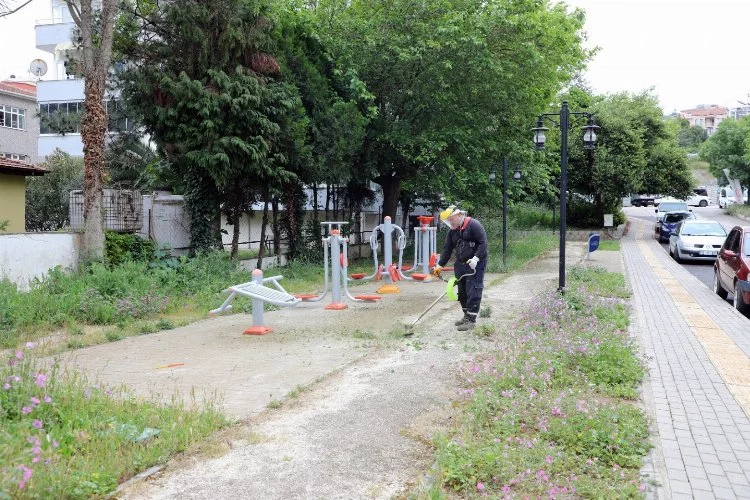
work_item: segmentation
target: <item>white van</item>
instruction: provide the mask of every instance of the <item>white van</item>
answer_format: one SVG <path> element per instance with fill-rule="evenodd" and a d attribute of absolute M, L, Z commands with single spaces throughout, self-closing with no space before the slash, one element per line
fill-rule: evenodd
<path fill-rule="evenodd" d="M 718 206 L 721 208 L 725 208 L 730 205 L 737 203 L 734 192 L 729 186 L 724 186 L 719 191 Z M 743 203 L 747 203 L 748 197 L 748 189 L 745 187 L 743 191 L 744 195 L 744 199 Z"/>

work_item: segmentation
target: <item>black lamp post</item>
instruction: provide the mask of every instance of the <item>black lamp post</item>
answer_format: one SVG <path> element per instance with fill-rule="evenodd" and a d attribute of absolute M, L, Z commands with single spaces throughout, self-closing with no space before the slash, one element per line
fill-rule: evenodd
<path fill-rule="evenodd" d="M 502 171 L 503 211 L 502 247 L 502 256 L 503 266 L 506 266 L 507 254 L 507 182 L 508 184 L 507 175 L 507 168 L 508 164 L 507 157 L 504 157 L 502 163 Z M 522 176 L 520 166 L 516 165 L 513 175 L 514 180 L 520 180 Z M 496 175 L 495 166 L 489 176 L 490 181 L 494 182 Z"/>
<path fill-rule="evenodd" d="M 585 116 L 588 120 L 584 128 L 583 141 L 585 150 L 593 150 L 596 146 L 596 130 L 600 128 L 594 124 L 592 114 L 585 112 L 570 112 L 567 101 L 563 101 L 560 113 L 547 113 L 538 115 L 537 126 L 531 130 L 534 134 L 534 141 L 538 150 L 542 150 L 546 141 L 545 131 L 550 130 L 543 126 L 542 120 L 546 118 L 561 129 L 561 166 L 560 189 L 560 209 L 559 213 L 560 231 L 559 272 L 559 284 L 558 291 L 565 292 L 565 256 L 567 205 L 567 173 L 568 151 L 568 131 L 570 127 L 570 115 L 579 116 Z M 551 119 L 552 116 L 559 117 L 559 123 Z"/>

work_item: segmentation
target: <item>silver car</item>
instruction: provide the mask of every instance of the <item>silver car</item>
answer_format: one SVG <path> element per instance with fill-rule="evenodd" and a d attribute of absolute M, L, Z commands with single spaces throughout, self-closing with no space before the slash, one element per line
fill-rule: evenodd
<path fill-rule="evenodd" d="M 715 221 L 703 220 L 682 220 L 669 235 L 669 254 L 678 262 L 688 259 L 714 261 L 726 238 L 727 232 L 721 224 Z"/>

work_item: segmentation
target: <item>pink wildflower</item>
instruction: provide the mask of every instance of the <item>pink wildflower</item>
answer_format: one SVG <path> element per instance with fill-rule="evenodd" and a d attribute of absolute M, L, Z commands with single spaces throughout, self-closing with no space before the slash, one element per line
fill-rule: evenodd
<path fill-rule="evenodd" d="M 484 483 L 480 482 L 478 482 L 476 486 L 478 491 L 482 491 L 486 488 L 485 487 Z"/>
<path fill-rule="evenodd" d="M 34 428 L 39 429 L 41 429 L 43 426 L 43 422 L 40 420 L 38 419 L 34 419 L 32 424 Z"/>
<path fill-rule="evenodd" d="M 548 455 L 545 460 L 547 462 L 545 463 L 551 464 L 554 460 L 554 458 L 552 456 Z"/>
<path fill-rule="evenodd" d="M 36 377 L 35 378 L 35 384 L 39 387 L 45 387 L 48 378 L 46 374 L 41 373 L 37 373 Z"/>
<path fill-rule="evenodd" d="M 23 471 L 23 476 L 21 481 L 20 481 L 18 486 L 20 490 L 24 489 L 28 481 L 30 480 L 33 473 L 32 469 L 29 468 L 24 465 L 22 465 L 18 468 Z"/>
<path fill-rule="evenodd" d="M 38 344 L 35 342 L 27 342 L 25 345 L 25 347 L 31 349 L 35 348 Z"/>
<path fill-rule="evenodd" d="M 45 395 L 44 398 L 44 402 L 50 404 L 48 403 L 52 403 L 52 399 L 49 395 Z"/>
<path fill-rule="evenodd" d="M 30 413 L 31 413 L 32 409 L 31 407 L 25 406 L 22 409 L 22 414 L 26 415 Z"/>

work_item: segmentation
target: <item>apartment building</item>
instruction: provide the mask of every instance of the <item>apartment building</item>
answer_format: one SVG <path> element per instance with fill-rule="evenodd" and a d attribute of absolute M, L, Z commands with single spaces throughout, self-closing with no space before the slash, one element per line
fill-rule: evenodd
<path fill-rule="evenodd" d="M 38 82 L 37 97 L 40 120 L 40 127 L 38 145 L 38 155 L 43 157 L 59 149 L 73 156 L 83 156 L 83 145 L 80 132 L 80 122 L 83 111 L 84 93 L 84 80 L 76 75 L 72 70 L 76 52 L 73 41 L 77 36 L 77 28 L 63 0 L 50 0 L 51 18 L 37 21 L 36 29 L 36 47 L 53 55 L 54 59 L 51 70 Z M 112 134 L 132 128 L 132 121 L 122 115 L 117 98 L 119 93 L 115 92 L 105 97 L 110 121 L 109 129 Z"/>
<path fill-rule="evenodd" d="M 0 158 L 15 160 L 31 164 L 38 164 L 37 143 L 39 135 L 39 120 L 37 114 L 36 87 L 33 83 L 21 82 L 11 80 L 0 82 Z"/>
<path fill-rule="evenodd" d="M 678 113 L 680 117 L 688 120 L 691 126 L 698 126 L 704 129 L 710 137 L 715 132 L 721 122 L 729 117 L 729 111 L 726 107 L 715 105 L 700 105 L 694 109 L 683 110 Z"/>

